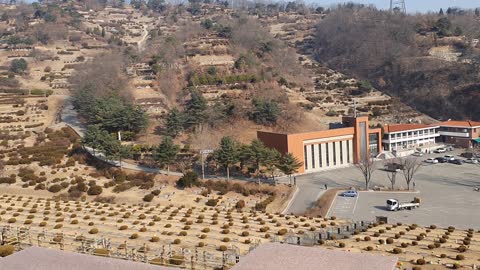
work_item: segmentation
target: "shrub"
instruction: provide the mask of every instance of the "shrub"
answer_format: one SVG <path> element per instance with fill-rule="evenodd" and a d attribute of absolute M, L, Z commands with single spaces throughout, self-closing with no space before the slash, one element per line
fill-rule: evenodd
<path fill-rule="evenodd" d="M 402 253 L 402 249 L 398 248 L 394 248 L 392 252 L 395 254 L 401 254 Z"/>
<path fill-rule="evenodd" d="M 147 202 L 151 202 L 153 200 L 154 196 L 153 194 L 148 194 L 143 197 L 143 201 Z"/>
<path fill-rule="evenodd" d="M 160 238 L 156 236 L 153 236 L 150 240 L 150 242 L 159 242 Z"/>
<path fill-rule="evenodd" d="M 225 242 L 230 242 L 230 238 L 223 238 L 222 241 Z"/>
<path fill-rule="evenodd" d="M 54 227 L 54 229 L 59 229 L 63 227 L 63 225 L 61 224 L 56 224 Z"/>
<path fill-rule="evenodd" d="M 96 196 L 94 195 L 99 195 L 101 194 L 103 190 L 101 186 L 95 185 L 91 186 L 90 187 L 87 191 L 87 194 L 89 195 Z"/>
<path fill-rule="evenodd" d="M 368 251 L 372 251 L 373 249 L 373 247 L 371 246 L 367 246 L 366 249 Z"/>
<path fill-rule="evenodd" d="M 173 257 L 169 259 L 169 264 L 173 265 L 177 265 L 178 266 L 183 264 L 185 260 L 185 257 L 182 255 L 174 255 Z"/>
<path fill-rule="evenodd" d="M 89 232 L 89 234 L 96 234 L 100 231 L 96 228 L 92 228 Z"/>
<path fill-rule="evenodd" d="M 15 251 L 15 250 L 14 246 L 10 245 L 4 245 L 0 246 L 0 257 L 5 257 L 10 255 L 14 253 Z"/>
<path fill-rule="evenodd" d="M 177 244 L 177 245 L 181 243 L 181 240 L 179 239 L 175 239 L 173 242 L 173 244 Z"/>
<path fill-rule="evenodd" d="M 14 218 L 10 218 L 10 220 L 9 218 L 7 222 L 10 223 L 15 223 L 16 221 L 16 219 Z"/>
<path fill-rule="evenodd" d="M 278 231 L 278 235 L 284 235 L 288 232 L 287 229 L 281 229 Z"/>
<path fill-rule="evenodd" d="M 240 200 L 236 203 L 235 207 L 238 209 L 243 209 L 245 206 L 246 205 L 244 200 Z"/>
<path fill-rule="evenodd" d="M 340 248 L 345 248 L 346 245 L 344 244 L 346 243 L 340 242 L 339 245 Z"/>
<path fill-rule="evenodd" d="M 59 185 L 57 184 L 53 184 L 55 185 L 50 185 L 52 186 L 48 187 L 48 191 L 53 192 L 51 193 L 56 193 L 60 191 L 63 188 Z"/>
<path fill-rule="evenodd" d="M 365 236 L 364 239 L 364 241 L 370 241 L 371 239 L 371 237 L 367 236 Z"/>
<path fill-rule="evenodd" d="M 206 205 L 209 206 L 213 207 L 217 205 L 218 201 L 217 199 L 209 199 L 208 201 L 207 199 Z"/>
<path fill-rule="evenodd" d="M 430 244 L 426 247 L 428 247 L 428 249 L 432 250 L 433 248 L 434 250 L 435 246 L 434 244 Z"/>
<path fill-rule="evenodd" d="M 407 248 L 408 247 L 408 243 L 404 243 L 406 242 L 402 243 L 401 244 L 402 249 L 403 248 Z"/>
<path fill-rule="evenodd" d="M 157 189 L 158 190 L 154 190 L 150 193 L 153 194 L 154 196 L 158 196 L 161 192 L 161 191 Z"/>
<path fill-rule="evenodd" d="M 119 227 L 119 230 L 124 230 L 128 229 L 128 226 L 127 225 L 123 225 Z"/>
<path fill-rule="evenodd" d="M 391 238 L 387 238 L 386 241 L 387 244 L 391 244 L 395 241 Z"/>
<path fill-rule="evenodd" d="M 461 254 L 457 254 L 459 255 L 456 255 L 455 259 L 458 260 L 464 260 L 465 258 L 465 256 Z"/>
<path fill-rule="evenodd" d="M 416 262 L 417 265 L 423 265 L 427 262 L 423 259 L 417 259 Z"/>
<path fill-rule="evenodd" d="M 199 184 L 198 177 L 197 173 L 190 171 L 186 173 L 185 173 L 176 183 L 178 187 L 183 188 L 195 186 Z"/>
<path fill-rule="evenodd" d="M 218 250 L 221 251 L 226 251 L 227 249 L 227 247 L 223 245 L 219 246 Z"/>
<path fill-rule="evenodd" d="M 245 237 L 249 236 L 249 232 L 247 231 L 243 231 L 241 235 L 244 237 Z"/>
<path fill-rule="evenodd" d="M 467 250 L 466 246 L 462 246 L 464 245 L 460 246 L 457 248 L 457 252 L 458 251 L 462 253 L 466 251 Z"/>
<path fill-rule="evenodd" d="M 136 239 L 140 236 L 136 233 L 133 233 L 129 238 L 130 239 Z"/>

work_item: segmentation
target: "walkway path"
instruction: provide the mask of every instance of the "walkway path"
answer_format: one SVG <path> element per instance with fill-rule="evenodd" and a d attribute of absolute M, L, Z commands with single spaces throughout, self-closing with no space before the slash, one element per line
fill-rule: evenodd
<path fill-rule="evenodd" d="M 182 176 L 182 173 L 162 170 L 156 168 L 152 168 L 139 165 L 123 161 L 122 161 L 120 165 L 120 161 L 107 159 L 102 152 L 96 151 L 89 147 L 84 147 L 91 155 L 112 165 L 123 168 L 137 171 L 141 171 L 149 173 L 153 173 L 166 174 L 176 176 Z M 83 137 L 86 131 L 86 127 L 79 121 L 77 113 L 72 103 L 72 99 L 73 98 L 69 97 L 65 100 L 65 104 L 61 114 L 62 122 L 73 129 L 80 137 Z"/>

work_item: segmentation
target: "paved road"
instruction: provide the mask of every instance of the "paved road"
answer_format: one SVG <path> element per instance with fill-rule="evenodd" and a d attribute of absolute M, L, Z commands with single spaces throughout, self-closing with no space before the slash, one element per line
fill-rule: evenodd
<path fill-rule="evenodd" d="M 480 165 L 466 164 L 462 165 L 446 164 L 438 164 L 434 165 L 424 164 L 415 177 L 416 187 L 420 194 L 398 194 L 371 192 L 361 192 L 358 201 L 353 198 L 337 198 L 331 208 L 330 215 L 354 219 L 372 219 L 380 215 L 387 216 L 392 220 L 412 223 L 425 224 L 450 225 L 464 227 L 470 224 L 480 224 L 480 193 L 472 191 L 474 187 L 480 187 Z M 287 212 L 301 213 L 310 207 L 317 198 L 318 194 L 324 191 L 323 185 L 326 184 L 330 187 L 363 187 L 362 174 L 354 167 L 349 167 L 309 175 L 297 176 L 298 193 Z M 410 211 L 387 212 L 384 207 L 386 199 L 392 197 L 407 201 L 411 200 L 418 195 L 422 200 L 422 208 Z M 371 186 L 389 186 L 389 182 L 385 172 L 379 170 L 374 173 Z M 397 187 L 407 188 L 403 176 L 400 172 L 397 176 Z M 421 161 L 428 157 L 420 157 Z"/>
<path fill-rule="evenodd" d="M 120 162 L 115 160 L 109 160 L 105 158 L 104 154 L 98 151 L 98 150 L 94 152 L 92 148 L 86 147 L 85 148 L 88 152 L 94 156 L 113 165 L 119 167 L 121 164 L 122 168 L 138 171 L 143 171 L 148 173 L 152 173 L 167 174 L 177 176 L 181 176 L 184 174 L 177 172 L 168 172 L 164 170 L 142 166 L 124 161 L 120 164 Z M 62 111 L 62 122 L 74 129 L 78 135 L 82 137 L 85 133 L 86 129 L 84 125 L 79 121 L 77 113 L 74 109 L 72 102 L 72 98 L 70 97 L 65 100 L 64 107 Z"/>

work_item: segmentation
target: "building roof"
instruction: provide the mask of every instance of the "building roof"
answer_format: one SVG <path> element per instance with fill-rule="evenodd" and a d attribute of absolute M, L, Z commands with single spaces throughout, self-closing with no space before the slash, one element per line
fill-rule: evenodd
<path fill-rule="evenodd" d="M 310 270 L 391 270 L 395 269 L 398 258 L 391 256 L 385 256 L 325 249 L 317 247 L 307 247 L 276 243 L 266 243 L 257 248 L 244 257 L 240 258 L 240 262 L 233 267 L 232 270 L 289 270 L 293 269 Z"/>
<path fill-rule="evenodd" d="M 103 257 L 63 251 L 52 249 L 36 247 L 31 247 L 0 259 L 0 269 L 17 270 L 92 270 L 96 269 L 109 270 L 129 270 L 133 269 L 138 270 L 171 270 L 175 268 L 154 265 L 143 263 Z"/>
<path fill-rule="evenodd" d="M 392 125 L 385 125 L 384 128 L 384 132 L 387 133 L 400 132 L 414 130 L 427 128 L 432 127 L 438 127 L 438 125 L 434 125 L 416 124 L 394 124 Z"/>
<path fill-rule="evenodd" d="M 462 121 L 448 120 L 450 121 L 446 121 L 438 123 L 441 126 L 460 127 L 480 127 L 480 122 L 472 121 Z"/>

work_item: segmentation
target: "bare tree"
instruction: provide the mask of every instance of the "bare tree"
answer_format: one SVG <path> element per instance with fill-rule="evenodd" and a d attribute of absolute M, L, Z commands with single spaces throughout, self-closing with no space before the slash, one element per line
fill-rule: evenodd
<path fill-rule="evenodd" d="M 365 184 L 365 189 L 368 190 L 369 184 L 371 180 L 371 178 L 373 174 L 377 169 L 376 165 L 374 162 L 373 158 L 363 157 L 356 166 L 361 172 L 364 178 Z"/>
<path fill-rule="evenodd" d="M 396 181 L 396 176 L 398 172 L 398 171 L 394 169 L 395 170 L 386 170 L 387 176 L 391 184 L 391 189 L 394 190 L 394 188 Z M 392 164 L 401 164 L 401 161 L 397 158 L 393 159 L 392 159 L 385 162 L 385 166 L 390 168 L 396 166 Z"/>
<path fill-rule="evenodd" d="M 410 183 L 411 183 L 421 164 L 416 158 L 412 158 L 410 157 L 402 160 L 401 165 L 402 163 L 402 169 L 405 180 L 407 184 L 407 189 L 410 190 Z"/>

